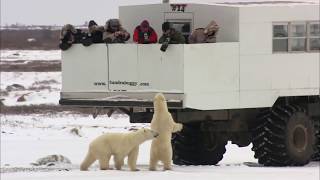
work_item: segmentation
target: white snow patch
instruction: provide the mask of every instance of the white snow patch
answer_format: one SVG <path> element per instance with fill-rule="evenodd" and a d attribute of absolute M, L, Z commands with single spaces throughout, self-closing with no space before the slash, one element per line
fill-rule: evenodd
<path fill-rule="evenodd" d="M 36 42 L 36 39 L 34 38 L 28 38 L 27 41 L 30 42 Z"/>
<path fill-rule="evenodd" d="M 2 61 L 8 61 L 27 60 L 49 60 L 47 61 L 54 60 L 61 60 L 61 51 L 59 50 L 0 50 L 1 60 Z"/>
<path fill-rule="evenodd" d="M 23 105 L 28 105 L 51 104 L 58 104 L 60 96 L 61 84 L 61 72 L 1 72 L 0 87 L 1 91 L 5 91 L 8 86 L 15 84 L 21 85 L 26 89 L 21 91 L 12 91 L 8 92 L 8 96 L 0 97 L 4 99 L 3 103 L 8 106 Z M 26 101 L 22 102 L 17 102 L 17 99 L 23 95 L 25 95 Z"/>
<path fill-rule="evenodd" d="M 41 157 L 52 154 L 61 154 L 67 156 L 74 164 L 80 164 L 87 150 L 90 141 L 102 133 L 113 132 L 127 132 L 133 127 L 149 127 L 149 124 L 130 124 L 128 116 L 119 114 L 114 114 L 111 119 L 107 116 L 99 116 L 94 120 L 92 116 L 70 115 L 61 112 L 61 114 L 43 115 L 29 115 L 25 116 L 11 115 L 1 115 L 1 164 L 2 168 L 6 164 L 10 164 L 10 167 L 28 167 L 30 163 Z M 83 134 L 83 137 L 76 136 L 69 131 L 75 127 L 80 129 Z"/>
<path fill-rule="evenodd" d="M 18 84 L 22 85 L 27 88 L 29 88 L 34 85 L 35 85 L 40 82 L 49 81 L 54 81 L 57 83 L 51 83 L 52 88 L 55 88 L 60 90 L 61 86 L 61 72 L 1 72 L 1 76 L 0 89 L 4 89 L 8 86 L 14 84 Z"/>

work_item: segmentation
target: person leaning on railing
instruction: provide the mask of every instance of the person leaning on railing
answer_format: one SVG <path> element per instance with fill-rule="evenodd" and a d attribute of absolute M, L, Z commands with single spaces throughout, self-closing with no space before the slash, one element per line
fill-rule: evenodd
<path fill-rule="evenodd" d="M 99 26 L 94 20 L 90 20 L 88 26 L 88 36 L 91 37 L 92 37 L 92 42 L 95 43 L 101 43 L 103 42 L 102 38 L 103 39 L 104 28 L 103 26 Z"/>
<path fill-rule="evenodd" d="M 81 39 L 83 35 L 83 33 L 81 29 L 76 29 L 73 25 L 69 24 L 67 24 L 63 26 L 61 30 L 60 35 L 59 47 L 61 50 L 65 50 L 69 49 L 72 45 L 72 44 L 76 43 L 80 43 Z"/>
<path fill-rule="evenodd" d="M 147 20 L 143 20 L 140 25 L 135 28 L 133 37 L 133 41 L 139 44 L 146 44 L 157 43 L 158 39 L 157 34 L 153 28 L 152 28 Z"/>
<path fill-rule="evenodd" d="M 163 43 L 167 38 L 170 38 L 170 40 L 169 44 L 183 44 L 185 43 L 185 39 L 181 32 L 177 31 L 173 28 L 171 23 L 169 22 L 165 22 L 162 24 L 162 28 L 163 34 L 160 38 L 159 41 L 159 43 Z"/>
<path fill-rule="evenodd" d="M 160 49 L 161 51 L 165 52 L 169 45 L 170 44 L 183 44 L 185 43 L 185 39 L 181 32 L 177 31 L 173 28 L 171 23 L 169 22 L 165 22 L 162 24 L 162 28 L 163 34 L 160 38 L 159 41 L 162 45 Z"/>
<path fill-rule="evenodd" d="M 88 26 L 88 32 L 83 35 L 81 42 L 84 46 L 89 46 L 93 44 L 94 43 L 103 43 L 103 39 L 104 27 L 102 26 L 98 26 L 98 25 L 94 20 L 90 20 Z"/>
<path fill-rule="evenodd" d="M 215 43 L 216 41 L 216 36 L 219 29 L 219 28 L 218 24 L 214 21 L 212 21 L 204 28 L 199 28 L 193 31 L 191 35 L 189 37 L 189 42 L 190 44 L 201 43 Z"/>
<path fill-rule="evenodd" d="M 124 43 L 129 40 L 130 36 L 130 35 L 122 26 L 119 20 L 120 19 L 111 19 L 107 21 L 105 27 L 105 31 L 103 34 L 103 41 L 107 43 Z"/>

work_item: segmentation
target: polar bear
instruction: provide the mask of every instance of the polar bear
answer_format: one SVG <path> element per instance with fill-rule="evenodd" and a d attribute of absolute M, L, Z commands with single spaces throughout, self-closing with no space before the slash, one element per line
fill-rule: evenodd
<path fill-rule="evenodd" d="M 124 133 L 107 133 L 100 136 L 95 139 L 90 143 L 88 152 L 80 167 L 80 170 L 84 171 L 88 170 L 88 167 L 97 160 L 99 161 L 100 167 L 101 170 L 105 170 L 109 169 L 109 161 L 112 155 L 114 156 L 115 167 L 117 170 L 121 170 L 121 168 L 124 163 L 124 158 L 128 155 L 128 165 L 131 171 L 137 171 L 136 164 L 137 159 L 139 150 L 139 145 L 148 140 L 150 140 L 158 136 L 158 133 L 150 129 L 143 128 L 134 132 Z"/>
<path fill-rule="evenodd" d="M 154 113 L 153 117 L 151 121 L 151 129 L 159 133 L 158 137 L 152 141 L 150 153 L 149 169 L 153 171 L 157 169 L 156 168 L 158 161 L 162 162 L 164 166 L 163 169 L 166 170 L 171 170 L 172 151 L 171 140 L 172 133 L 177 132 L 182 130 L 183 125 L 179 123 L 175 123 L 171 115 L 168 110 L 166 101 L 164 95 L 160 93 L 157 93 L 154 99 Z"/>

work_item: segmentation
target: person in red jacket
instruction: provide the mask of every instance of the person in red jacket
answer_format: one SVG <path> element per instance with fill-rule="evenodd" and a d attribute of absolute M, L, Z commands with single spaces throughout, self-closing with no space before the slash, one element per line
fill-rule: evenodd
<path fill-rule="evenodd" d="M 144 20 L 140 25 L 135 28 L 133 37 L 133 41 L 139 44 L 146 44 L 157 43 L 157 39 L 158 39 L 157 35 L 153 28 L 152 28 L 147 20 Z"/>

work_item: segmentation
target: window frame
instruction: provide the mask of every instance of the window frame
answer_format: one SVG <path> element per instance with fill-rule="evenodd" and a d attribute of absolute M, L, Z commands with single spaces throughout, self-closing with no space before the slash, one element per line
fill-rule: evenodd
<path fill-rule="evenodd" d="M 183 34 L 190 35 L 192 34 L 193 25 L 192 24 L 192 19 L 166 19 L 166 22 L 174 23 L 178 24 L 182 24 L 187 23 L 190 25 L 190 28 L 188 33 L 184 32 Z"/>
<path fill-rule="evenodd" d="M 306 52 L 308 51 L 307 42 L 308 35 L 307 28 L 307 22 L 300 21 L 297 21 L 293 22 L 288 22 L 288 52 Z M 304 36 L 292 36 L 292 28 L 293 30 L 292 26 L 295 25 L 304 25 L 304 29 L 305 33 Z M 304 39 L 304 44 L 305 42 L 304 49 L 305 50 L 292 50 L 292 40 L 294 40 L 294 39 L 298 40 L 299 39 Z"/>
<path fill-rule="evenodd" d="M 311 50 L 310 47 L 310 39 L 315 38 L 320 38 L 320 34 L 319 36 L 311 36 L 310 31 L 310 25 L 313 24 L 319 24 L 320 27 L 320 21 L 288 21 L 286 22 L 282 21 L 280 22 L 273 22 L 272 25 L 272 53 L 276 54 L 279 53 L 296 53 L 315 52 L 320 52 L 320 50 Z M 274 50 L 274 46 L 273 44 L 275 39 L 287 39 L 288 46 L 286 51 L 276 51 Z M 277 25 L 285 25 L 287 26 L 288 36 L 286 37 L 274 37 L 274 26 Z M 305 36 L 297 37 L 292 36 L 292 25 L 296 25 L 294 24 L 304 24 L 305 28 Z M 305 39 L 305 46 L 304 50 L 298 51 L 300 50 L 292 50 L 292 40 L 294 39 Z"/>
<path fill-rule="evenodd" d="M 318 21 L 311 21 L 307 22 L 307 32 L 308 30 L 307 35 L 308 35 L 307 42 L 308 51 L 311 52 L 319 52 L 320 50 L 314 50 L 310 49 L 310 40 L 314 38 L 319 38 L 320 40 L 320 34 L 317 36 L 311 36 L 310 31 L 311 28 L 310 27 L 311 24 L 318 24 L 320 29 L 320 20 Z"/>
<path fill-rule="evenodd" d="M 288 22 L 275 22 L 277 23 L 273 23 L 272 26 L 272 52 L 275 53 L 279 53 L 288 52 L 289 44 L 289 27 Z M 276 25 L 283 25 L 287 26 L 287 37 L 274 37 L 274 26 Z M 281 40 L 286 39 L 287 41 L 287 50 L 283 51 L 274 51 L 273 41 L 276 39 Z"/>

